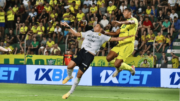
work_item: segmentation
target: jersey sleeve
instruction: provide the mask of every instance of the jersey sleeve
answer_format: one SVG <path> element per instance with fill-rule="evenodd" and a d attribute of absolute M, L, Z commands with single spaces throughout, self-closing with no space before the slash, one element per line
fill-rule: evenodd
<path fill-rule="evenodd" d="M 102 35 L 102 39 L 103 43 L 109 41 L 110 41 L 111 37 L 109 36 L 108 36 L 101 34 Z"/>

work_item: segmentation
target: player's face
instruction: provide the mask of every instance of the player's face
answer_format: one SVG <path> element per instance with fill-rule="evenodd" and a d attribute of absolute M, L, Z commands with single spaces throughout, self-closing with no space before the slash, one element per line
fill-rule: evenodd
<path fill-rule="evenodd" d="M 94 32 L 100 32 L 102 29 L 99 24 L 96 24 L 95 28 L 94 26 Z"/>
<path fill-rule="evenodd" d="M 132 15 L 130 14 L 132 13 L 127 10 L 126 9 L 123 13 L 123 16 L 127 19 L 129 15 Z"/>

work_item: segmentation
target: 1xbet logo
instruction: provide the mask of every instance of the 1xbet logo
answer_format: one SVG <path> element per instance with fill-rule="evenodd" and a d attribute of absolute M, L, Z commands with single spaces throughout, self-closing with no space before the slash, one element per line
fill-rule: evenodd
<path fill-rule="evenodd" d="M 35 74 L 35 80 L 38 81 L 46 80 L 49 81 L 58 81 L 63 80 L 66 76 L 67 78 L 67 69 L 51 69 L 39 68 L 34 72 Z M 78 71 L 77 69 L 76 69 L 74 69 L 73 74 L 74 72 L 76 76 Z M 72 78 L 71 80 L 68 82 L 71 82 Z"/>
<path fill-rule="evenodd" d="M 111 82 L 115 84 L 140 84 L 145 85 L 147 82 L 149 76 L 152 75 L 152 71 L 136 71 L 136 75 L 132 76 L 131 77 L 131 73 L 128 71 L 123 71 L 119 73 L 119 76 L 117 80 L 117 77 L 114 77 L 113 79 L 112 74 L 113 76 L 113 71 L 111 70 L 103 70 L 100 74 L 101 79 L 100 83 L 109 83 Z M 141 77 L 143 78 L 140 78 Z"/>
<path fill-rule="evenodd" d="M 18 74 L 16 73 L 20 70 L 19 69 L 18 67 L 0 67 L 0 80 L 12 80 L 10 81 L 14 80 L 15 74 Z"/>
<path fill-rule="evenodd" d="M 170 76 L 171 79 L 170 84 L 171 85 L 179 85 L 180 83 L 180 72 L 173 72 Z"/>

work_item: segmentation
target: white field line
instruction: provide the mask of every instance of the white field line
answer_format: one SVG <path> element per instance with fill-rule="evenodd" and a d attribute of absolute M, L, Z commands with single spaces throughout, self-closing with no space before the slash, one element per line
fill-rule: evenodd
<path fill-rule="evenodd" d="M 124 99 L 135 100 L 141 100 L 152 101 L 156 101 L 156 99 L 149 99 L 135 98 L 128 98 L 114 97 L 106 97 L 92 96 L 82 96 L 76 95 L 72 95 L 70 96 L 79 97 L 83 97 L 96 98 L 102 98 L 107 99 L 105 98 L 110 99 L 122 99 L 126 100 Z M 157 100 L 160 101 L 177 101 L 175 100 Z"/>

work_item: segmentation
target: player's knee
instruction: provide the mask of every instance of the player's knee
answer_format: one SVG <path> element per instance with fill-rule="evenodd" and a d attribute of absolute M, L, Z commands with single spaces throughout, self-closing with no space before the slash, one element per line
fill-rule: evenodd
<path fill-rule="evenodd" d="M 109 63 L 112 59 L 112 57 L 111 56 L 107 56 L 106 59 Z"/>
<path fill-rule="evenodd" d="M 119 68 L 121 65 L 121 63 L 119 63 L 115 62 L 114 66 L 117 68 Z"/>

